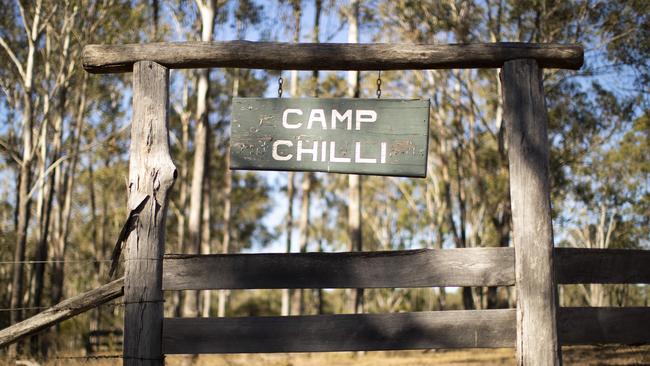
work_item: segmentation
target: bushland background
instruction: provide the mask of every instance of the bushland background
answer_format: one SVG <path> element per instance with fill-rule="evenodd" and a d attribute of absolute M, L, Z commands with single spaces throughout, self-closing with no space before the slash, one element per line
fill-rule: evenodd
<path fill-rule="evenodd" d="M 402 42 L 406 43 L 539 42 L 578 43 L 585 47 L 585 66 L 578 71 L 544 70 L 544 82 L 550 122 L 552 198 L 556 246 L 595 248 L 650 248 L 650 3 L 646 1 L 458 0 L 425 1 L 241 0 L 95 0 L 0 0 L 0 299 L 0 327 L 8 326 L 68 297 L 107 283 L 110 254 L 125 218 L 131 91 L 131 74 L 89 75 L 82 70 L 80 56 L 83 45 L 192 40 L 255 40 L 297 42 Z M 167 253 L 208 253 L 328 251 L 505 246 L 512 246 L 507 157 L 498 69 L 379 72 L 304 72 L 233 69 L 171 70 L 170 114 L 171 143 L 179 177 L 174 187 L 167 223 Z M 333 174 L 228 171 L 230 105 L 233 96 L 277 97 L 278 79 L 283 78 L 284 97 L 375 97 L 379 75 L 383 98 L 429 98 L 432 103 L 427 179 L 346 176 Z M 422 289 L 320 290 L 209 291 L 167 294 L 165 309 L 167 316 L 231 316 L 501 308 L 514 306 L 515 294 L 511 288 L 426 288 Z M 21 357 L 57 362 L 55 357 L 92 353 L 119 354 L 123 310 L 118 301 L 67 321 L 18 347 Z M 562 306 L 648 306 L 649 288 L 642 285 L 561 285 L 560 300 Z M 457 353 L 460 360 L 471 360 L 477 353 Z M 114 334 L 91 340 L 91 331 Z M 445 353 L 426 353 L 431 362 Z M 308 362 L 289 357 L 287 363 Z M 591 350 L 608 354 L 609 347 Z"/>

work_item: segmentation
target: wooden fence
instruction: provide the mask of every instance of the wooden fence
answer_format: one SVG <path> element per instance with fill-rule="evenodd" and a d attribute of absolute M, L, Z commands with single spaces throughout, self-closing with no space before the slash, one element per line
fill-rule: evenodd
<path fill-rule="evenodd" d="M 469 248 L 465 249 L 395 251 L 385 252 L 265 254 L 165 255 L 163 262 L 163 290 L 213 289 L 338 288 L 373 288 L 453 286 L 514 286 L 514 248 Z M 300 352 L 387 349 L 498 347 L 515 347 L 515 309 L 498 310 L 456 311 L 361 315 L 329 315 L 325 316 L 170 319 L 163 319 L 163 350 L 168 353 Z M 612 344 L 650 344 L 650 308 L 583 308 L 560 308 L 557 314 L 559 345 Z M 627 284 L 650 283 L 650 250 L 639 250 L 555 248 L 554 253 L 557 284 Z M 123 295 L 123 278 L 66 301 L 30 319 L 0 331 L 0 347 L 9 344 L 84 311 Z"/>
<path fill-rule="evenodd" d="M 306 352 L 448 348 L 478 348 L 514 347 L 516 336 L 516 309 L 427 312 L 386 314 L 325 315 L 313 316 L 219 318 L 165 318 L 163 324 L 163 349 L 166 354 L 187 353 Z M 382 252 L 204 255 L 167 255 L 164 260 L 163 290 L 313 288 L 409 288 L 443 286 L 515 286 L 514 248 L 468 248 L 464 249 L 394 251 Z M 560 308 L 557 314 L 559 344 L 566 345 L 615 343 L 620 344 L 635 344 L 650 343 L 650 308 Z M 650 283 L 650 251 L 636 250 L 607 250 L 558 248 L 554 251 L 557 284 L 593 283 Z"/>
<path fill-rule="evenodd" d="M 547 117 L 541 77 L 542 67 L 577 69 L 583 64 L 583 50 L 579 46 L 509 43 L 460 45 L 298 44 L 242 42 L 200 43 L 189 42 L 136 45 L 89 45 L 83 53 L 84 68 L 92 73 L 133 72 L 133 113 L 128 206 L 137 221 L 128 237 L 124 285 L 125 307 L 123 360 L 125 365 L 161 365 L 165 354 L 195 353 L 302 352 L 484 347 L 516 347 L 518 365 L 561 365 L 561 344 L 623 343 L 628 344 L 650 343 L 650 312 L 648 308 L 558 308 L 557 285 L 564 283 L 648 283 L 650 279 L 650 252 L 638 251 L 554 249 L 549 191 Z M 194 256 L 170 255 L 164 259 L 164 226 L 168 194 L 177 175 L 169 151 L 168 108 L 169 68 L 223 67 L 312 70 L 367 70 L 501 67 L 504 102 L 504 118 L 507 128 L 514 248 L 489 248 L 356 253 L 259 254 Z M 324 288 L 425 287 L 435 286 L 516 286 L 517 309 L 374 314 L 228 318 L 163 318 L 163 290 L 273 288 Z"/>

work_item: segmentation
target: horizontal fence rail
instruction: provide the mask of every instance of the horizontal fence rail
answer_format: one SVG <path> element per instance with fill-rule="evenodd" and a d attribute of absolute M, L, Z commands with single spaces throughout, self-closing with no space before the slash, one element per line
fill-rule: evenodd
<path fill-rule="evenodd" d="M 650 308 L 646 307 L 634 308 L 630 307 L 620 308 L 599 308 L 560 308 L 557 321 L 558 325 L 558 337 L 561 344 L 568 345 L 611 344 L 622 344 L 633 345 L 650 343 Z"/>
<path fill-rule="evenodd" d="M 641 283 L 650 283 L 650 250 L 602 249 L 555 248 L 556 279 L 559 284 L 599 283 L 608 284 Z"/>
<path fill-rule="evenodd" d="M 430 249 L 399 251 L 327 253 L 258 254 L 206 255 L 166 255 L 163 269 L 163 290 L 287 288 L 375 288 L 453 286 L 508 286 L 514 284 L 514 252 L 512 248 L 468 248 L 437 250 Z"/>
<path fill-rule="evenodd" d="M 234 353 L 313 352 L 329 352 L 340 351 L 473 348 L 502 348 L 515 346 L 516 309 L 501 309 L 497 310 L 446 311 L 384 314 L 327 315 L 275 317 L 211 318 L 165 318 L 163 325 L 163 349 L 166 354 Z M 558 333 L 561 345 L 618 344 L 650 344 L 650 308 L 560 308 L 558 312 Z"/>
<path fill-rule="evenodd" d="M 514 284 L 514 248 L 467 248 L 436 250 L 432 249 L 375 252 L 240 254 L 222 255 L 165 255 L 163 275 L 163 290 L 309 288 L 408 288 L 446 286 L 510 286 Z M 556 277 L 559 284 L 592 283 L 650 283 L 650 250 L 629 250 L 556 248 L 555 253 Z"/>
<path fill-rule="evenodd" d="M 496 310 L 422 312 L 412 313 L 303 316 L 277 317 L 211 318 L 165 318 L 163 324 L 163 349 L 165 354 L 204 353 L 263 353 L 286 352 L 318 352 L 447 348 L 486 348 L 515 347 L 515 311 L 511 309 Z"/>
<path fill-rule="evenodd" d="M 269 42 L 228 41 L 224 42 L 180 42 L 114 45 L 88 45 L 84 48 L 82 56 L 84 70 L 93 73 L 108 73 L 131 72 L 135 61 L 153 61 L 171 69 L 186 68 L 225 67 L 288 70 L 387 70 L 410 69 L 477 68 L 500 68 L 506 61 L 518 59 L 535 59 L 540 67 L 551 68 L 579 69 L 583 63 L 583 47 L 574 45 L 520 43 L 446 44 L 348 44 L 326 43 L 287 43 Z"/>

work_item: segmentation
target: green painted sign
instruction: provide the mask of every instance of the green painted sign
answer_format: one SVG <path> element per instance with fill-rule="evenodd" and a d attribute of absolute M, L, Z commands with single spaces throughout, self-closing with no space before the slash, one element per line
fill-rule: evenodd
<path fill-rule="evenodd" d="M 429 118 L 429 100 L 359 99 L 281 98 L 234 98 L 231 137 L 231 169 L 263 170 L 307 171 L 415 177 L 426 177 Z"/>

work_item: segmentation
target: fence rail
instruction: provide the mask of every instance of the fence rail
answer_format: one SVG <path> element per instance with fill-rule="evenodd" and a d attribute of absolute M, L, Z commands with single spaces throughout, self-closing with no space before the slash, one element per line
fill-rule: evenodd
<path fill-rule="evenodd" d="M 309 352 L 338 350 L 485 347 L 512 347 L 515 325 L 515 309 L 428 312 L 389 314 L 339 315 L 292 317 L 204 318 L 164 318 L 163 345 L 166 353 L 225 352 Z M 204 256 L 169 255 L 165 256 L 163 284 L 166 290 L 190 289 L 248 288 L 319 287 L 321 276 L 332 276 L 333 280 L 322 287 L 353 286 L 419 287 L 453 283 L 475 283 L 511 285 L 513 281 L 513 248 L 471 248 L 473 249 L 423 250 L 385 252 L 214 255 Z M 559 308 L 558 313 L 558 335 L 562 345 L 591 344 L 650 344 L 650 307 L 636 308 Z M 650 250 L 630 250 L 557 248 L 555 252 L 556 275 L 559 283 L 650 283 Z M 123 277 L 98 288 L 64 301 L 33 317 L 0 331 L 0 346 L 5 346 L 78 314 L 123 295 Z M 290 341 L 289 350 L 273 343 L 276 336 Z M 487 337 L 495 331 L 502 332 L 498 337 Z M 232 349 L 228 342 L 238 343 Z M 465 337 L 470 333 L 475 335 L 472 339 Z M 184 336 L 195 341 L 183 341 Z M 189 287 L 193 280 L 199 284 Z"/>
<path fill-rule="evenodd" d="M 392 350 L 446 348 L 488 348 L 515 347 L 516 309 L 500 309 L 498 310 L 448 311 L 382 314 L 336 315 L 273 317 L 215 318 L 165 318 L 163 324 L 163 348 L 165 354 L 204 353 L 251 353 L 352 351 L 365 350 Z M 560 308 L 558 312 L 558 337 L 561 345 L 618 344 L 650 344 L 650 308 Z"/>
<path fill-rule="evenodd" d="M 316 352 L 445 348 L 486 348 L 515 347 L 515 312 L 513 308 L 500 310 L 420 312 L 412 313 L 335 315 L 272 317 L 219 318 L 165 318 L 163 324 L 163 352 L 167 354 L 200 353 L 255 353 L 292 352 Z"/>
<path fill-rule="evenodd" d="M 468 248 L 436 250 L 432 249 L 376 252 L 263 254 L 195 255 L 166 255 L 163 270 L 163 290 L 310 288 L 407 288 L 445 286 L 514 286 L 514 248 Z M 556 278 L 559 284 L 592 283 L 650 283 L 650 250 L 629 250 L 556 248 L 555 254 Z"/>
<path fill-rule="evenodd" d="M 594 283 L 611 284 L 640 283 L 650 283 L 650 250 L 603 249 L 555 248 L 556 281 L 560 284 Z"/>
<path fill-rule="evenodd" d="M 326 253 L 260 254 L 198 255 L 166 255 L 163 269 L 163 290 L 213 289 L 292 288 L 372 288 L 452 286 L 506 286 L 514 284 L 514 251 L 510 248 L 473 248 L 469 249 Z"/>
<path fill-rule="evenodd" d="M 568 307 L 559 309 L 558 316 L 558 335 L 560 343 L 564 345 L 622 344 L 633 345 L 650 344 L 650 307 L 628 307 L 620 308 L 592 307 L 578 308 Z"/>

